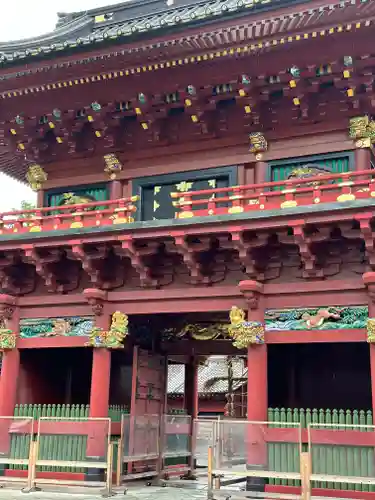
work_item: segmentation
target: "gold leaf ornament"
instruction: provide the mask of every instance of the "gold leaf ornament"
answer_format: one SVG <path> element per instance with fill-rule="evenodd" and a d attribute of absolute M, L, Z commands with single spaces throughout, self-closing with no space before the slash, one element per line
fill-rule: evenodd
<path fill-rule="evenodd" d="M 254 344 L 264 344 L 264 326 L 262 323 L 254 321 L 247 321 L 245 312 L 241 309 L 233 305 L 230 312 L 230 324 L 228 327 L 228 334 L 233 340 L 233 345 L 239 349 L 245 349 Z"/>

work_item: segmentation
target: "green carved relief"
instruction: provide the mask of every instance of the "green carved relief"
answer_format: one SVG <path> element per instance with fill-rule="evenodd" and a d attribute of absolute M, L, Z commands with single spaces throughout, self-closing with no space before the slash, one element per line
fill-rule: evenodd
<path fill-rule="evenodd" d="M 60 336 L 89 336 L 94 327 L 94 319 L 91 317 L 62 317 L 58 318 L 45 318 L 23 319 L 20 322 L 20 338 L 34 338 Z"/>
<path fill-rule="evenodd" d="M 368 306 L 355 306 L 339 307 L 331 306 L 324 308 L 299 308 L 291 309 L 269 310 L 265 311 L 265 327 L 266 331 L 271 331 L 276 330 L 280 331 L 301 330 L 320 330 L 343 329 L 352 329 L 367 328 L 368 314 Z"/>

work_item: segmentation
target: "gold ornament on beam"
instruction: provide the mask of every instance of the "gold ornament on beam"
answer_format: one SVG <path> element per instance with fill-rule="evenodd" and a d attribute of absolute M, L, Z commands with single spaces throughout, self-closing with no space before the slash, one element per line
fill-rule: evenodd
<path fill-rule="evenodd" d="M 375 142 L 375 121 L 368 116 L 366 114 L 365 116 L 355 117 L 350 119 L 349 134 L 350 138 L 354 140 L 357 148 L 370 148 Z"/>
<path fill-rule="evenodd" d="M 128 316 L 118 311 L 116 311 L 112 316 L 112 322 L 109 330 L 105 331 L 101 328 L 93 328 L 89 340 L 86 344 L 86 346 L 101 348 L 116 349 L 124 348 L 123 341 L 129 334 L 128 327 Z"/>
<path fill-rule="evenodd" d="M 262 153 L 267 151 L 268 149 L 268 143 L 266 139 L 262 133 L 260 132 L 254 132 L 249 134 L 249 152 L 250 152 L 256 155 L 256 159 L 259 160 L 262 158 Z"/>
<path fill-rule="evenodd" d="M 0 328 L 0 351 L 9 350 L 14 349 L 16 346 L 16 335 L 12 330 L 5 328 Z"/>
<path fill-rule="evenodd" d="M 47 174 L 41 166 L 37 164 L 33 164 L 29 166 L 26 176 L 26 179 L 30 186 L 33 191 L 37 191 L 41 189 L 42 189 L 43 185 L 47 180 L 48 179 L 48 175 Z"/>
<path fill-rule="evenodd" d="M 375 343 L 375 318 L 369 318 L 367 322 L 367 342 L 370 343 Z"/>
<path fill-rule="evenodd" d="M 264 326 L 262 323 L 253 321 L 246 321 L 245 316 L 245 312 L 241 309 L 233 305 L 230 312 L 230 324 L 228 327 L 228 334 L 233 340 L 233 345 L 239 349 L 245 349 L 254 344 L 264 344 Z"/>
<path fill-rule="evenodd" d="M 122 165 L 118 158 L 117 158 L 115 154 L 107 154 L 102 158 L 104 158 L 105 166 L 104 170 L 109 176 L 111 180 L 117 179 L 116 178 L 118 173 L 122 171 Z"/>
<path fill-rule="evenodd" d="M 184 327 L 179 334 L 179 337 L 183 337 L 188 334 L 192 339 L 197 340 L 205 341 L 210 340 L 215 340 L 222 336 L 226 336 L 227 332 L 227 326 L 218 323 L 207 326 L 203 326 L 199 324 L 189 324 Z"/>

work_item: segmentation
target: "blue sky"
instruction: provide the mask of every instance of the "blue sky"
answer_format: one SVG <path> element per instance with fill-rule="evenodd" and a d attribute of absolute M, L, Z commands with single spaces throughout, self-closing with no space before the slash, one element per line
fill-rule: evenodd
<path fill-rule="evenodd" d="M 121 0 L 47 0 L 13 0 L 9 1 L 3 0 L 1 4 L 0 29 L 0 41 L 18 40 L 38 35 L 52 31 L 56 23 L 57 17 L 57 12 L 68 12 L 79 11 L 104 6 L 110 4 L 112 5 L 124 2 Z M 22 200 L 35 200 L 35 195 L 27 186 L 13 180 L 3 174 L 0 174 L 0 211 L 4 212 L 20 206 Z"/>

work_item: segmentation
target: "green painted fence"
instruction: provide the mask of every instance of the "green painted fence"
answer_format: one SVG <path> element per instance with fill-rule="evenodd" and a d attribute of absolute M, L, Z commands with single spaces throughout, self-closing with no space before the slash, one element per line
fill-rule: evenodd
<path fill-rule="evenodd" d="M 67 460 L 76 461 L 85 459 L 87 440 L 87 436 L 58 435 L 60 436 L 49 435 L 51 436 L 41 436 L 40 442 L 39 455 L 40 459 L 46 459 Z M 84 419 L 89 417 L 89 405 L 17 405 L 15 409 L 14 415 L 21 417 L 32 417 L 35 419 L 42 417 L 69 418 Z M 11 458 L 27 458 L 30 444 L 30 436 L 20 435 L 13 435 L 11 439 Z M 119 405 L 111 405 L 109 409 L 109 417 L 114 422 L 120 422 L 122 414 L 129 414 L 128 407 Z M 73 472 L 86 472 L 82 469 L 65 467 L 40 467 L 40 471 Z M 28 467 L 13 466 L 9 467 L 13 469 L 25 469 Z"/>
<path fill-rule="evenodd" d="M 317 473 L 352 476 L 375 477 L 374 463 L 375 451 L 372 447 L 325 445 L 312 444 L 312 454 L 313 472 Z M 320 424 L 315 428 L 332 430 L 336 428 L 324 424 L 336 424 L 345 425 L 347 430 L 372 431 L 371 427 L 365 428 L 356 426 L 370 426 L 374 423 L 371 411 L 310 409 L 270 408 L 268 412 L 268 421 L 275 422 L 301 423 L 305 429 L 309 423 Z M 295 472 L 299 469 L 299 463 L 298 446 L 292 443 L 268 443 L 268 455 L 270 470 Z M 312 487 L 371 492 L 375 491 L 373 486 L 359 484 L 349 485 L 345 483 L 337 483 L 315 482 Z M 288 480 L 280 480 L 272 479 L 269 484 L 298 486 L 300 481 Z M 307 450 L 307 443 L 303 443 L 303 449 Z M 275 423 L 275 428 L 284 426 Z"/>

